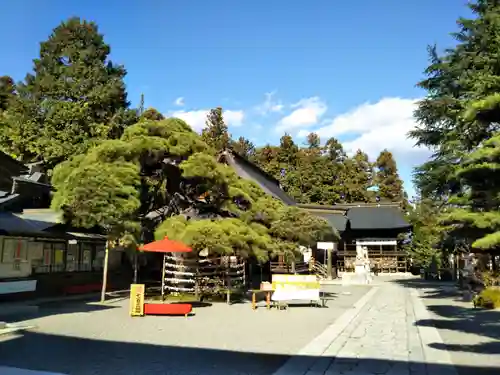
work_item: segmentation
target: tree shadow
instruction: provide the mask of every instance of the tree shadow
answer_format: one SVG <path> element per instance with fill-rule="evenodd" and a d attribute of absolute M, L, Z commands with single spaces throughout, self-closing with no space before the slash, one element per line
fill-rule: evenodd
<path fill-rule="evenodd" d="M 447 298 L 457 298 L 462 296 L 461 292 L 457 288 L 454 282 L 444 281 L 435 281 L 425 280 L 416 278 L 414 279 L 401 279 L 391 280 L 391 282 L 406 288 L 421 290 L 420 295 L 424 298 L 434 299 Z"/>
<path fill-rule="evenodd" d="M 472 345 L 460 344 L 453 344 L 433 343 L 428 346 L 436 349 L 449 351 L 452 352 L 467 352 L 479 354 L 496 355 L 500 355 L 500 341 L 495 342 L 486 342 L 479 344 Z"/>
<path fill-rule="evenodd" d="M 41 318 L 54 315 L 59 315 L 79 313 L 92 313 L 98 311 L 112 309 L 118 307 L 108 304 L 99 304 L 86 300 L 83 301 L 80 300 L 76 301 L 69 301 L 49 302 L 34 304 L 27 304 L 3 306 L 0 310 L 0 319 L 8 323 L 22 322 Z"/>
<path fill-rule="evenodd" d="M 317 356 L 306 356 L 236 351 L 194 347 L 166 346 L 141 343 L 107 341 L 45 334 L 26 331 L 21 334 L 0 341 L 0 366 L 4 366 L 72 375 L 99 375 L 132 374 L 141 375 L 170 374 L 185 375 L 189 374 L 218 375 L 222 374 L 226 375 L 247 374 L 256 375 L 287 374 L 304 374 L 309 370 L 313 373 L 324 374 L 328 368 L 339 374 L 346 373 L 365 373 L 376 374 L 391 373 L 434 374 L 485 375 L 499 374 L 500 368 L 489 366 L 454 366 L 439 364 L 370 358 L 352 358 Z"/>

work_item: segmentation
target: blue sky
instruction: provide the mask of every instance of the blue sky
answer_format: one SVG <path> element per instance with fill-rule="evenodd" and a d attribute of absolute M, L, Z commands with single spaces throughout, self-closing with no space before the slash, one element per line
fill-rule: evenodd
<path fill-rule="evenodd" d="M 461 15 L 468 15 L 464 0 L 424 0 L 403 2 L 396 0 L 338 2 L 331 0 L 239 0 L 183 0 L 109 0 L 103 1 L 17 0 L 2 2 L 2 22 L 0 26 L 0 43 L 3 53 L 0 62 L 0 75 L 7 74 L 19 81 L 32 67 L 32 59 L 38 55 L 39 42 L 46 39 L 53 28 L 66 18 L 76 16 L 96 22 L 112 49 L 111 60 L 124 65 L 128 71 L 127 82 L 130 101 L 136 106 L 141 93 L 145 94 L 146 105 L 186 119 L 196 130 L 202 127 L 206 110 L 216 106 L 223 106 L 233 136 L 244 135 L 259 145 L 278 142 L 280 136 L 286 131 L 293 135 L 298 143 L 304 142 L 300 137 L 310 131 L 318 131 L 324 141 L 332 135 L 343 141 L 348 151 L 363 148 L 373 159 L 382 148 L 389 148 L 395 155 L 407 189 L 412 196 L 411 170 L 429 155 L 428 151 L 414 148 L 404 134 L 415 125 L 412 116 L 415 100 L 425 94 L 415 87 L 427 65 L 426 45 L 436 43 L 443 49 L 454 42 L 448 33 L 456 30 L 456 18 Z"/>

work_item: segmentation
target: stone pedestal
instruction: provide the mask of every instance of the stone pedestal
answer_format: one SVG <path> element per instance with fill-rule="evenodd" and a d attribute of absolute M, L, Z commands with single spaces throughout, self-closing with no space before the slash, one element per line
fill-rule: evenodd
<path fill-rule="evenodd" d="M 369 267 L 365 264 L 364 263 L 360 263 L 355 265 L 355 275 L 354 275 L 357 282 L 357 283 L 362 284 L 368 284 L 372 282 L 372 278 Z"/>

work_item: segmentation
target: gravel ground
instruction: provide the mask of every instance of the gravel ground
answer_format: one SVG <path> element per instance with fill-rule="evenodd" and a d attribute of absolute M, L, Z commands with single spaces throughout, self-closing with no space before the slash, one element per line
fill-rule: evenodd
<path fill-rule="evenodd" d="M 447 350 L 460 375 L 470 375 L 470 367 L 468 372 L 461 370 L 471 366 L 476 367 L 475 375 L 500 374 L 500 310 L 490 310 L 474 309 L 472 302 L 464 302 L 462 297 L 453 286 L 447 286 L 437 285 L 433 287 L 429 285 L 420 290 L 421 298 L 431 315 L 431 319 L 427 321 L 421 321 L 417 323 L 426 326 L 432 325 L 437 328 L 444 344 L 436 349 Z"/>
<path fill-rule="evenodd" d="M 249 303 L 229 305 L 218 303 L 210 306 L 197 308 L 193 317 L 157 317 L 129 318 L 128 313 L 128 300 L 109 304 L 105 307 L 96 304 L 82 303 L 48 304 L 40 306 L 37 317 L 18 317 L 17 321 L 36 325 L 37 329 L 20 334 L 0 338 L 0 365 L 80 375 L 99 374 L 170 374 L 174 375 L 201 374 L 271 374 L 284 363 L 287 358 L 297 352 L 323 331 L 367 292 L 371 287 L 330 285 L 324 290 L 333 294 L 325 309 L 293 305 L 288 311 L 267 310 L 263 308 L 253 311 Z"/>

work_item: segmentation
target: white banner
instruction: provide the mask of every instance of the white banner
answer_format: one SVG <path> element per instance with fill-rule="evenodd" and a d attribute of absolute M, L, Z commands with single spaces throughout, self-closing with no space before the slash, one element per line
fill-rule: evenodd
<path fill-rule="evenodd" d="M 25 292 L 31 292 L 36 290 L 37 280 L 21 280 L 23 281 L 0 282 L 0 294 L 9 294 Z"/>

